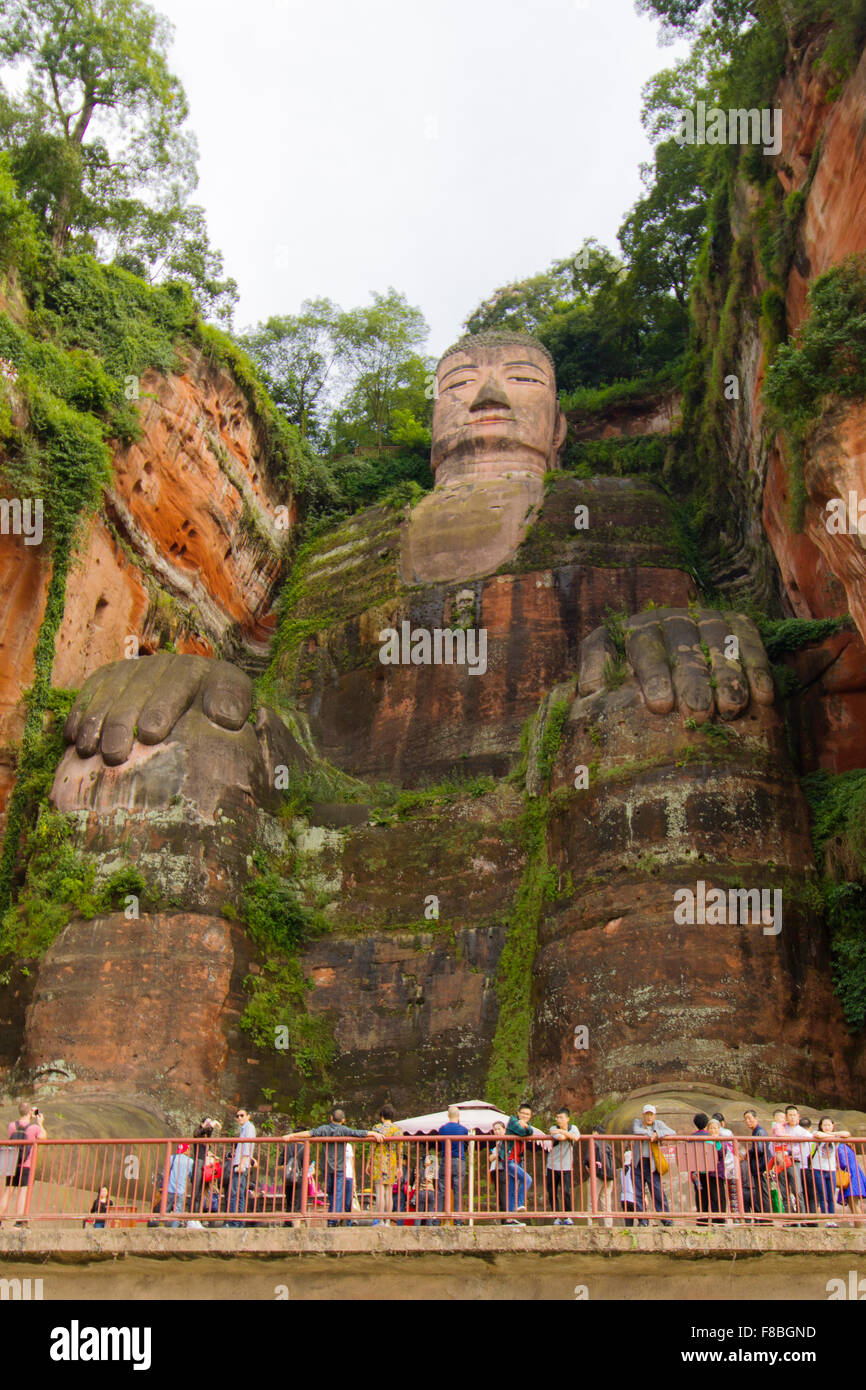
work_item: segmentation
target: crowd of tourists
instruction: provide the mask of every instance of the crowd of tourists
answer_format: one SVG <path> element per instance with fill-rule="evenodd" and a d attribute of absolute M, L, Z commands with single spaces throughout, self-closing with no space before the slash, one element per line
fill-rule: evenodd
<path fill-rule="evenodd" d="M 282 1207 L 288 1222 L 295 1225 L 303 1212 L 327 1211 L 329 1226 L 363 1219 L 358 1188 L 367 1186 L 374 1223 L 440 1225 L 446 1211 L 466 1213 L 468 1145 L 476 1143 L 485 1190 L 476 1192 L 475 1211 L 496 1211 L 505 1225 L 525 1225 L 530 1188 L 544 1176 L 544 1195 L 532 1194 L 531 1215 L 570 1227 L 577 1209 L 590 1209 L 607 1224 L 648 1225 L 645 1211 L 668 1212 L 663 1145 L 680 1154 L 692 1187 L 691 1204 L 699 1225 L 737 1219 L 759 1220 L 775 1212 L 803 1216 L 815 1211 L 832 1214 L 836 1204 L 862 1214 L 866 1177 L 844 1131 L 825 1115 L 816 1127 L 793 1106 L 776 1112 L 770 1136 L 750 1108 L 742 1118 L 756 1143 L 745 1144 L 738 1165 L 733 1136 L 721 1112 L 694 1115 L 694 1131 L 685 1139 L 659 1119 L 651 1103 L 634 1122 L 632 1146 L 614 1145 L 596 1125 L 584 1143 L 567 1107 L 560 1107 L 545 1133 L 532 1127 L 532 1106 L 526 1101 L 508 1119 L 494 1122 L 491 1134 L 480 1136 L 461 1123 L 459 1106 L 448 1107 L 448 1120 L 419 1142 L 408 1144 L 390 1105 L 381 1106 L 378 1123 L 369 1128 L 349 1127 L 342 1109 L 334 1107 L 327 1123 L 283 1135 L 276 1162 L 283 1174 Z M 205 1143 L 180 1144 L 171 1162 L 165 1211 L 225 1213 L 227 1225 L 244 1225 L 241 1215 L 263 1209 L 256 1183 L 255 1128 L 249 1110 L 238 1110 L 238 1140 L 223 1158 L 206 1143 L 220 1132 L 217 1120 L 205 1119 L 194 1136 Z M 308 1147 L 305 1174 L 304 1153 L 306 1140 L 325 1141 Z"/>
<path fill-rule="evenodd" d="M 793 1104 L 775 1110 L 770 1134 L 760 1123 L 755 1109 L 746 1109 L 743 1118 L 751 1139 L 738 1159 L 734 1136 L 720 1111 L 710 1117 L 701 1111 L 693 1117 L 695 1129 L 684 1149 L 697 1209 L 702 1214 L 697 1224 L 717 1223 L 748 1217 L 756 1222 L 774 1214 L 835 1216 L 841 1209 L 863 1216 L 866 1176 L 850 1143 L 850 1131 L 836 1128 L 834 1120 L 826 1114 L 816 1123 Z M 640 1142 L 625 1152 L 620 1176 L 622 1209 L 634 1214 L 643 1211 L 646 1192 L 650 1192 L 652 1208 L 658 1213 L 669 1210 L 662 1183 L 668 1164 L 662 1151 L 663 1141 L 674 1139 L 675 1132 L 660 1119 L 651 1104 L 633 1124 Z M 625 1224 L 634 1224 L 633 1214 Z M 812 1224 L 801 1220 L 792 1224 Z"/>
<path fill-rule="evenodd" d="M 236 1110 L 237 1137 L 223 1140 L 220 1120 L 204 1116 L 190 1140 L 177 1143 L 155 1181 L 153 1223 L 202 1228 L 207 1223 L 242 1227 L 258 1212 L 282 1213 L 287 1225 L 317 1213 L 331 1225 L 365 1223 L 439 1225 L 443 1219 L 466 1220 L 470 1145 L 476 1148 L 472 1210 L 520 1227 L 530 1216 L 570 1227 L 577 1212 L 606 1224 L 648 1225 L 648 1210 L 670 1226 L 670 1161 L 676 1163 L 680 1180 L 678 1212 L 694 1214 L 698 1224 L 764 1220 L 786 1213 L 802 1224 L 817 1213 L 833 1218 L 841 1210 L 863 1217 L 866 1177 L 848 1133 L 825 1114 L 816 1123 L 792 1104 L 775 1111 L 769 1134 L 751 1107 L 742 1115 L 751 1142 L 736 1139 L 721 1112 L 695 1114 L 691 1133 L 678 1133 L 658 1117 L 656 1106 L 648 1102 L 633 1123 L 631 1140 L 611 1140 L 598 1125 L 583 1139 L 566 1106 L 560 1107 L 546 1131 L 532 1126 L 533 1107 L 526 1101 L 482 1135 L 462 1124 L 460 1107 L 452 1104 L 437 1131 L 409 1141 L 389 1104 L 380 1107 L 378 1123 L 368 1128 L 349 1127 L 343 1109 L 334 1107 L 327 1123 L 282 1135 L 278 1144 L 260 1145 L 250 1110 Z M 18 1120 L 9 1122 L 9 1139 L 21 1142 L 0 1150 L 0 1163 L 5 1162 L 5 1183 L 0 1184 L 0 1220 L 13 1210 L 20 1223 L 38 1139 L 48 1138 L 38 1107 L 21 1103 Z M 103 1228 L 116 1205 L 106 1184 L 94 1195 L 89 1224 Z M 278 1188 L 263 1181 L 281 1176 Z M 371 1215 L 362 1215 L 362 1196 Z"/>

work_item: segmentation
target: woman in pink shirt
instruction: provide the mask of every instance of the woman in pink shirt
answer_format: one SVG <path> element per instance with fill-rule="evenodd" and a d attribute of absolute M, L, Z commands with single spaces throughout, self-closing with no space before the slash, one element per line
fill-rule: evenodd
<path fill-rule="evenodd" d="M 0 1217 L 4 1217 L 8 1209 L 11 1187 L 18 1187 L 15 1215 L 19 1217 L 23 1214 L 34 1156 L 34 1141 L 48 1136 L 42 1124 L 42 1116 L 38 1108 L 23 1102 L 19 1105 L 19 1120 L 8 1122 L 8 1140 L 30 1140 L 29 1145 L 16 1146 L 17 1154 L 14 1171 L 6 1177 L 5 1183 L 0 1189 Z"/>

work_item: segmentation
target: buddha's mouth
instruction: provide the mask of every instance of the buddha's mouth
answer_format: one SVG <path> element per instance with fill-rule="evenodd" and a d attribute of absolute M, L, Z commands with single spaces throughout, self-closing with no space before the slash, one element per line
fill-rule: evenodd
<path fill-rule="evenodd" d="M 507 416 L 485 416 L 483 417 L 477 417 L 470 421 L 471 424 L 512 423 L 514 418 Z"/>

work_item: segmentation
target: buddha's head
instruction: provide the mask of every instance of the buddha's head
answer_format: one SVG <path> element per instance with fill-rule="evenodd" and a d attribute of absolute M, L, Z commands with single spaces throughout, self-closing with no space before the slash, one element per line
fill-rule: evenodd
<path fill-rule="evenodd" d="M 438 485 L 475 478 L 479 479 L 524 474 L 539 476 L 555 467 L 566 435 L 566 420 L 558 404 L 553 360 L 541 342 L 526 332 L 493 331 L 464 337 L 444 354 L 437 367 L 437 390 L 433 413 L 431 465 Z"/>

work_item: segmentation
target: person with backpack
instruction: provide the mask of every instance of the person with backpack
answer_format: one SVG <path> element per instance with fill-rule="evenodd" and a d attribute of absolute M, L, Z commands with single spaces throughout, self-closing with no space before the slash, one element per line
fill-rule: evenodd
<path fill-rule="evenodd" d="M 345 1141 L 352 1138 L 366 1139 L 378 1144 L 383 1143 L 383 1134 L 377 1130 L 362 1130 L 349 1127 L 345 1124 L 345 1114 L 340 1106 L 331 1108 L 329 1122 L 310 1130 L 299 1131 L 282 1137 L 289 1140 L 322 1139 L 328 1141 L 316 1149 L 324 1149 L 324 1172 L 329 1211 L 333 1219 L 334 1214 L 352 1214 L 354 1182 L 353 1156 L 347 1153 L 348 1146 Z M 327 1223 L 329 1227 L 352 1224 L 351 1219 L 345 1222 L 331 1219 Z"/>
<path fill-rule="evenodd" d="M 5 1185 L 0 1188 L 0 1220 L 7 1213 L 12 1187 L 18 1188 L 15 1211 L 16 1216 L 20 1218 L 23 1214 L 35 1156 L 35 1140 L 47 1138 L 47 1132 L 42 1124 L 42 1118 L 40 1110 L 26 1102 L 21 1102 L 18 1107 L 19 1117 L 17 1121 L 9 1121 L 7 1138 L 11 1141 L 29 1141 L 29 1143 L 22 1142 L 9 1152 L 9 1166 L 11 1171 L 7 1173 Z M 19 1220 L 16 1225 L 25 1224 Z"/>
<path fill-rule="evenodd" d="M 689 1172 L 694 1191 L 696 1211 L 702 1214 L 696 1218 L 696 1224 L 706 1226 L 710 1209 L 710 1178 L 717 1178 L 717 1158 L 715 1145 L 707 1142 L 709 1138 L 708 1131 L 709 1118 L 705 1112 L 699 1112 L 692 1118 L 695 1129 L 691 1141 L 684 1146 L 684 1164 Z"/>
<path fill-rule="evenodd" d="M 284 1167 L 284 1210 L 288 1213 L 300 1213 L 302 1209 L 304 1143 L 291 1141 L 291 1135 L 282 1136 L 285 1142 L 279 1159 Z M 302 1223 L 289 1219 L 282 1224 L 294 1227 Z"/>
<path fill-rule="evenodd" d="M 725 1161 L 725 1150 L 721 1125 L 714 1115 L 706 1122 L 707 1146 L 715 1157 L 715 1170 L 708 1170 L 707 1177 L 708 1209 L 711 1214 L 710 1224 L 727 1224 L 728 1217 L 719 1213 L 725 1213 L 727 1209 L 727 1185 Z"/>
<path fill-rule="evenodd" d="M 610 1214 L 614 1209 L 614 1190 L 615 1168 L 614 1157 L 611 1144 L 591 1138 L 583 1162 L 583 1167 L 588 1176 L 594 1167 L 596 1179 L 596 1211 L 605 1214 L 603 1224 L 608 1227 L 613 1227 L 613 1218 Z M 604 1129 L 596 1124 L 591 1131 L 592 1135 L 604 1135 Z M 593 1225 L 591 1217 L 587 1225 Z"/>
<path fill-rule="evenodd" d="M 745 1210 L 757 1220 L 765 1219 L 772 1209 L 768 1172 L 773 1157 L 771 1145 L 755 1143 L 747 1146 L 746 1154 L 741 1161 L 742 1187 Z M 757 1112 L 751 1107 L 744 1112 L 743 1118 L 751 1136 L 755 1138 L 768 1137 L 767 1132 L 759 1122 Z M 755 1218 L 755 1213 L 761 1214 Z"/>
<path fill-rule="evenodd" d="M 715 1112 L 711 1118 L 718 1123 L 721 1137 L 723 1141 L 722 1155 L 727 1197 L 727 1207 L 733 1214 L 740 1211 L 736 1180 L 737 1166 L 733 1141 L 734 1137 L 733 1132 L 727 1128 L 724 1115 L 720 1112 Z"/>
<path fill-rule="evenodd" d="M 213 1163 L 210 1148 L 210 1140 L 218 1136 L 221 1125 L 219 1121 L 204 1116 L 194 1131 L 193 1138 L 198 1141 L 192 1145 L 193 1171 L 193 1181 L 189 1192 L 188 1209 L 195 1215 L 210 1210 L 209 1197 L 206 1203 L 204 1199 L 204 1190 L 213 1180 Z M 201 1228 L 202 1224 L 198 1219 L 187 1223 L 192 1227 Z M 210 1166 L 210 1176 L 205 1179 L 205 1171 Z"/>

